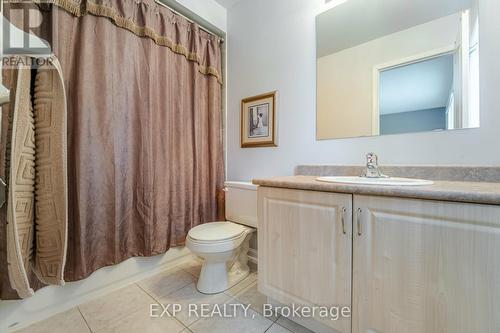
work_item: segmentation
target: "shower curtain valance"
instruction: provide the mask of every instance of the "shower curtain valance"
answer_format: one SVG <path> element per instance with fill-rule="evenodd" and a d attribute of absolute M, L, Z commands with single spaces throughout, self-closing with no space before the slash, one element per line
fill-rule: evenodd
<path fill-rule="evenodd" d="M 199 72 L 205 75 L 215 76 L 222 85 L 220 46 L 220 38 L 201 30 L 198 25 L 189 21 L 166 8 L 158 5 L 152 0 L 34 0 L 39 3 L 51 3 L 79 17 L 89 14 L 109 18 L 116 26 L 126 29 L 139 36 L 149 38 L 159 45 L 167 47 L 175 53 L 183 55 L 188 60 L 197 63 Z"/>

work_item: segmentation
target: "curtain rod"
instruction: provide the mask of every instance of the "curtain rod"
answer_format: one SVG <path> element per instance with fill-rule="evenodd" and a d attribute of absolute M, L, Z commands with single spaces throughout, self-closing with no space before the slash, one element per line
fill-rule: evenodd
<path fill-rule="evenodd" d="M 172 8 L 166 4 L 159 0 L 155 0 L 155 3 L 166 8 L 170 10 L 176 14 L 182 17 L 191 23 L 193 23 L 197 24 L 200 28 L 202 30 L 206 32 L 219 38 L 220 42 L 223 43 L 224 43 L 224 39 L 217 34 L 206 28 L 199 23 L 189 18 L 183 14 Z"/>

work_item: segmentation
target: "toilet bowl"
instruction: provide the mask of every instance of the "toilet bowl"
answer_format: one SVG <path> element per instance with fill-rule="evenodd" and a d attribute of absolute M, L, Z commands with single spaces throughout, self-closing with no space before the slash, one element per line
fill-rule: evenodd
<path fill-rule="evenodd" d="M 214 294 L 222 292 L 230 288 L 249 275 L 248 254 L 250 240 L 257 224 L 257 186 L 242 182 L 226 182 L 226 217 L 227 221 L 213 222 L 197 226 L 189 231 L 186 241 L 186 245 L 194 254 L 203 259 L 203 264 L 196 288 L 201 292 L 207 294 Z"/>

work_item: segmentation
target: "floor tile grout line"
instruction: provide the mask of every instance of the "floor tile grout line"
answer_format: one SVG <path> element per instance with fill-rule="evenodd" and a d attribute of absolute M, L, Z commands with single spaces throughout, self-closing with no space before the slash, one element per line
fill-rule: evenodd
<path fill-rule="evenodd" d="M 199 321 L 201 320 L 201 318 L 197 318 L 194 322 L 191 323 L 187 326 L 185 327 L 187 328 L 191 331 L 193 331 L 189 328 L 191 327 Z"/>
<path fill-rule="evenodd" d="M 234 300 L 235 300 L 235 298 L 231 296 L 226 294 L 223 292 L 222 294 L 226 296 L 229 299 L 222 304 L 227 304 Z M 199 321 L 203 319 L 204 318 L 197 318 L 197 319 L 186 327 L 189 329 L 191 333 L 193 331 L 189 328 L 191 327 L 195 324 L 199 322 Z"/>
<path fill-rule="evenodd" d="M 191 272 L 190 271 L 183 268 L 179 267 L 179 269 L 187 273 L 197 279 L 198 278 L 200 277 L 196 275 Z"/>
<path fill-rule="evenodd" d="M 265 333 L 269 331 L 274 325 L 274 323 L 270 323 L 272 324 L 263 332 Z"/>
<path fill-rule="evenodd" d="M 228 298 L 229 299 L 222 304 L 227 304 L 232 302 L 233 301 L 237 301 L 238 303 L 242 303 L 236 297 L 236 295 L 230 295 L 225 292 L 220 293 L 222 294 Z M 190 332 L 191 332 L 193 331 L 189 328 L 193 326 L 201 320 L 203 319 L 201 318 L 199 318 L 194 321 L 195 322 L 190 323 L 187 327 Z M 243 282 L 244 280 L 243 278 L 243 280 L 234 285 L 232 288 L 237 285 Z M 256 311 L 260 316 L 261 314 Z M 245 291 L 248 288 L 244 288 Z M 252 282 L 251 284 L 253 284 Z M 272 327 L 272 324 L 271 325 Z"/>
<path fill-rule="evenodd" d="M 231 300 L 235 300 L 239 303 L 243 304 L 243 303 L 238 297 L 245 293 L 246 292 L 254 286 L 257 285 L 258 281 L 255 281 L 250 283 L 250 284 L 239 291 L 233 296 L 232 295 L 226 294 L 227 296 L 231 297 Z M 259 312 L 258 310 L 252 309 L 253 310 L 264 318 L 269 320 L 274 324 L 275 323 L 280 319 L 281 315 L 279 314 L 274 318 L 273 319 L 269 319 L 269 317 L 265 317 L 264 314 Z M 276 324 L 280 326 L 282 325 Z M 242 283 L 243 281 L 239 282 Z"/>
<path fill-rule="evenodd" d="M 292 331 L 292 330 L 281 325 L 276 322 L 272 322 L 274 323 L 268 328 L 266 330 L 264 333 L 267 333 L 272 327 L 276 325 L 288 331 L 288 332 L 295 333 L 295 331 Z"/>
<path fill-rule="evenodd" d="M 139 283 L 136 283 L 137 287 L 140 289 L 154 300 L 157 302 L 159 302 L 159 300 L 158 300 L 156 295 L 155 294 L 150 292 L 146 289 L 142 287 Z"/>
<path fill-rule="evenodd" d="M 184 285 L 171 291 L 166 295 L 161 296 L 149 291 L 145 288 L 143 288 L 139 283 L 144 280 L 136 282 L 137 286 L 141 289 L 151 297 L 158 303 L 162 306 L 161 297 L 167 297 L 188 286 L 195 282 L 188 282 Z M 183 271 L 188 274 L 196 280 L 199 277 L 194 274 L 188 270 L 183 268 L 182 265 L 186 264 L 187 260 L 186 262 L 178 264 L 171 269 L 172 271 L 177 270 Z M 181 320 L 177 319 L 171 312 L 167 310 L 167 311 L 175 321 L 179 323 L 184 327 L 183 332 L 186 328 L 190 331 L 189 327 L 199 320 L 199 318 L 189 325 L 184 324 Z M 196 259 L 191 259 L 194 261 Z"/>
<path fill-rule="evenodd" d="M 247 286 L 243 287 L 243 288 L 232 295 L 228 293 L 230 290 L 239 285 L 243 283 L 249 276 L 248 276 L 242 280 L 223 292 L 226 295 L 230 297 L 236 298 L 237 296 L 242 294 L 245 290 L 246 291 L 255 284 L 257 284 L 257 280 L 249 283 Z"/>
<path fill-rule="evenodd" d="M 92 333 L 97 333 L 101 332 L 110 327 L 116 323 L 120 322 L 119 321 L 118 319 L 113 320 L 109 322 L 104 326 L 97 330 L 93 330 L 88 323 L 87 319 L 83 313 L 80 308 L 80 306 L 77 306 L 78 310 L 83 317 L 85 321 L 91 332 Z M 152 299 L 152 301 L 158 302 L 157 301 L 157 300 L 146 291 L 140 286 L 139 286 L 137 282 L 134 282 L 121 289 L 128 288 L 129 288 L 133 286 L 137 287 L 138 289 Z M 142 310 L 138 307 L 130 311 L 129 315 L 132 315 Z M 110 293 L 107 294 L 100 297 L 107 297 Z"/>
<path fill-rule="evenodd" d="M 159 298 L 166 297 L 167 297 L 184 288 L 193 283 L 191 282 L 187 282 L 186 284 L 169 292 L 168 294 L 164 295 L 157 295 L 153 292 L 149 291 L 138 283 L 136 283 L 139 288 L 151 297 L 156 301 L 161 304 L 161 299 Z"/>
<path fill-rule="evenodd" d="M 86 325 L 89 329 L 91 333 L 96 333 L 100 330 L 94 331 L 90 326 L 88 323 L 87 319 L 83 313 L 81 309 L 81 306 L 87 304 L 87 303 L 95 301 L 101 298 L 106 297 L 110 294 L 137 284 L 136 282 L 132 282 L 115 290 L 110 291 L 100 295 L 94 298 L 89 299 L 76 305 L 75 306 L 75 307 L 83 318 Z M 50 319 L 55 316 L 55 315 L 48 318 L 46 319 Z"/>
<path fill-rule="evenodd" d="M 242 303 L 238 298 L 238 297 L 246 292 L 257 284 L 257 281 L 253 281 L 243 286 L 238 292 L 233 295 L 223 292 L 224 296 L 228 299 L 224 302 L 225 304 L 233 302 Z M 160 296 L 159 296 L 140 285 L 140 281 L 136 282 L 136 284 L 139 288 L 157 302 L 161 304 Z M 191 328 L 201 320 L 201 318 L 196 319 L 195 321 L 187 325 L 175 317 L 171 317 L 180 323 L 184 331 L 191 332 Z M 270 324 L 265 331 L 266 332 L 276 323 L 280 316 L 276 316 L 278 317 L 269 320 Z M 185 283 L 187 284 L 178 288 L 168 293 L 169 295 L 173 294 L 178 291 L 193 283 Z M 189 271 L 181 267 L 177 267 L 181 270 L 187 273 L 196 278 L 198 277 Z M 239 282 L 230 288 L 230 289 L 246 282 L 244 279 Z M 262 316 L 257 310 L 256 313 Z M 280 326 L 282 325 L 276 324 Z"/>
<path fill-rule="evenodd" d="M 163 297 L 167 297 L 165 296 L 159 296 L 154 293 L 149 291 L 138 284 L 137 285 L 138 287 L 149 296 L 156 302 L 161 305 L 162 305 L 161 299 L 159 298 Z M 184 286 L 172 292 L 173 293 L 187 286 L 187 285 Z M 170 311 L 167 310 L 167 312 L 171 315 Z"/>
<path fill-rule="evenodd" d="M 110 294 L 125 288 L 135 287 L 145 296 L 149 297 L 149 301 L 161 304 L 161 298 L 172 294 L 188 286 L 197 283 L 192 281 L 188 282 L 182 280 L 185 284 L 172 290 L 166 295 L 162 296 L 158 295 L 142 286 L 141 283 L 149 278 L 145 278 L 138 281 L 132 282 L 113 291 L 111 291 L 94 299 L 89 301 L 94 301 L 104 297 L 108 297 Z M 83 320 L 89 333 L 97 333 L 102 331 L 109 327 L 109 325 L 107 325 L 98 329 L 93 329 L 89 323 L 95 317 L 86 313 L 82 310 L 81 306 L 88 302 L 76 305 L 73 309 L 76 309 Z M 180 325 L 181 331 L 187 330 L 187 332 L 191 332 L 190 326 L 191 326 L 198 322 L 201 318 L 197 319 L 188 326 L 174 316 L 170 316 Z M 185 273 L 196 280 L 199 277 L 187 270 L 177 266 L 158 273 L 160 274 L 170 270 L 178 272 L 180 271 Z M 235 298 L 233 296 L 224 294 L 227 299 L 224 303 L 229 302 Z M 132 311 L 133 313 L 142 310 L 138 307 Z M 171 315 L 170 311 L 167 312 Z"/>
<path fill-rule="evenodd" d="M 185 272 L 189 273 L 191 275 L 196 278 L 199 278 L 199 275 L 194 274 L 190 271 L 182 267 L 182 266 L 186 264 L 187 260 L 186 261 L 186 262 L 178 264 L 178 265 L 174 267 L 176 267 L 184 271 Z M 196 261 L 201 267 L 203 264 L 203 262 L 193 258 L 191 261 Z"/>
<path fill-rule="evenodd" d="M 181 332 L 185 330 L 186 329 L 190 330 L 189 329 L 187 325 L 186 325 L 174 316 L 170 317 L 172 318 L 183 327 L 183 330 Z"/>
<path fill-rule="evenodd" d="M 198 318 L 193 322 L 188 325 L 184 324 L 181 320 L 178 319 L 170 313 L 171 312 L 167 310 L 167 311 L 172 317 L 173 318 L 183 326 L 188 329 L 193 325 L 200 320 L 202 319 L 200 318 Z M 139 287 L 157 302 L 161 305 L 162 305 L 161 300 L 157 297 L 167 297 L 167 295 L 165 296 L 153 296 L 154 294 L 152 295 L 146 290 L 140 286 Z M 174 291 L 170 292 L 169 295 L 171 295 L 178 291 L 187 287 L 195 283 L 191 282 L 190 282 L 188 283 L 182 287 L 179 288 Z M 229 296 L 228 297 L 231 299 Z"/>
<path fill-rule="evenodd" d="M 89 325 L 87 320 L 83 314 L 79 306 L 76 306 L 77 311 L 79 312 L 87 327 L 91 333 L 96 333 L 91 329 L 90 325 Z"/>
<path fill-rule="evenodd" d="M 256 285 L 258 281 L 252 281 L 243 287 L 233 295 L 229 294 L 224 291 L 222 294 L 228 298 L 224 303 L 225 304 L 233 302 L 242 303 L 237 297 L 240 296 Z M 168 295 L 160 296 L 140 285 L 141 280 L 134 283 L 145 293 L 149 296 L 156 302 L 162 304 L 160 297 L 166 297 L 173 294 L 178 291 L 192 284 L 192 282 L 188 282 L 184 285 L 179 287 L 174 290 L 170 291 Z M 193 322 L 188 325 L 185 324 L 180 320 L 173 316 L 171 317 L 183 327 L 183 331 L 192 332 L 190 327 L 192 327 L 199 322 L 202 318 L 198 318 Z M 184 272 L 197 279 L 200 278 L 187 269 L 183 268 L 181 264 L 174 267 Z M 270 326 L 264 331 L 266 332 L 276 323 L 280 316 L 278 316 L 270 321 L 269 318 L 267 318 L 270 322 Z M 227 290 L 228 291 L 232 288 L 237 286 L 246 282 L 246 278 L 237 283 L 233 286 Z M 258 311 L 254 311 L 259 315 L 264 316 Z M 167 312 L 172 315 L 168 310 Z M 282 325 L 276 324 L 280 326 Z"/>
<path fill-rule="evenodd" d="M 291 332 L 294 333 L 294 332 L 278 324 L 277 321 L 282 317 L 279 313 L 276 317 L 277 318 L 269 319 L 269 317 L 265 317 L 264 314 L 250 307 L 250 309 L 259 315 L 263 318 L 268 320 L 272 323 L 271 324 L 264 332 L 265 333 L 266 332 L 275 324 L 286 329 Z M 236 297 L 238 296 L 234 296 L 226 295 L 230 297 L 230 299 L 226 304 L 233 300 L 240 304 L 244 303 Z M 249 287 L 244 289 L 245 291 L 255 284 L 253 283 L 252 283 L 248 286 Z M 237 294 L 240 295 L 243 293 L 242 291 Z M 257 282 L 256 280 L 255 283 Z"/>
<path fill-rule="evenodd" d="M 274 325 L 274 323 L 273 323 L 263 332 L 265 333 L 269 331 Z"/>
<path fill-rule="evenodd" d="M 243 288 L 234 295 L 234 296 L 224 293 L 226 295 L 232 300 L 236 301 L 238 303 L 243 304 L 243 303 L 238 297 L 245 293 L 246 292 L 255 285 L 257 285 L 258 281 L 253 281 L 247 286 Z M 269 319 L 269 317 L 265 317 L 264 314 L 259 312 L 258 310 L 252 309 L 254 311 L 261 316 L 266 319 L 267 319 L 272 322 L 271 326 L 267 329 L 269 329 L 276 323 L 277 325 L 283 327 L 276 322 L 282 317 L 279 313 L 275 318 Z M 244 281 L 244 279 L 237 284 L 235 286 Z"/>
<path fill-rule="evenodd" d="M 135 283 L 135 284 L 139 289 L 150 297 L 155 301 L 159 303 L 160 303 L 160 300 L 156 298 L 161 296 L 156 296 L 154 293 L 150 292 L 146 289 L 142 287 L 139 283 Z"/>
<path fill-rule="evenodd" d="M 137 283 L 138 287 L 151 297 L 152 299 L 158 303 L 158 304 L 163 305 L 160 299 L 158 298 L 162 296 L 157 296 L 153 293 L 151 293 L 145 289 Z M 171 317 L 169 318 L 172 318 L 177 322 L 183 327 L 183 332 L 189 326 L 186 326 L 186 325 L 170 313 L 171 312 L 167 310 L 167 311 Z M 176 290 L 176 291 L 181 289 L 185 287 L 185 286 L 183 287 Z"/>

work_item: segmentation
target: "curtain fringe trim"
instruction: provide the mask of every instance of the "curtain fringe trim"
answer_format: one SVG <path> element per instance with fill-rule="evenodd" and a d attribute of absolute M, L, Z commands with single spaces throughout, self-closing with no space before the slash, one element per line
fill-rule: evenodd
<path fill-rule="evenodd" d="M 216 77 L 219 83 L 223 85 L 222 76 L 216 68 L 212 66 L 206 66 L 202 64 L 201 58 L 197 53 L 191 52 L 183 45 L 177 44 L 167 37 L 160 35 L 153 29 L 146 26 L 139 26 L 133 21 L 118 14 L 115 9 L 88 1 L 80 3 L 70 0 L 33 0 L 37 3 L 51 3 L 65 10 L 78 17 L 81 17 L 89 13 L 93 15 L 109 18 L 116 26 L 128 30 L 138 36 L 143 37 L 147 37 L 151 39 L 158 45 L 169 48 L 172 52 L 183 55 L 187 60 L 198 63 L 198 71 L 204 75 L 210 75 Z"/>

